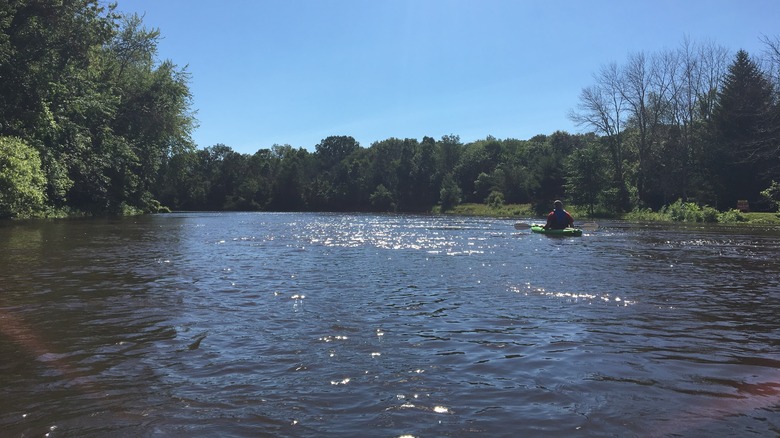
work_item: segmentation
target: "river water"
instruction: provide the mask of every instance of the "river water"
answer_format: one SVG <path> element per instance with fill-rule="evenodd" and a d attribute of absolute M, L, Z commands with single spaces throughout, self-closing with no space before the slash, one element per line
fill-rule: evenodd
<path fill-rule="evenodd" d="M 180 213 L 119 219 L 84 219 L 3 223 L 0 229 L 0 434 L 5 437 L 52 436 L 219 436 L 286 437 L 375 436 L 393 437 L 530 436 L 780 436 L 780 233 L 777 229 L 603 223 L 580 238 L 555 238 L 515 230 L 511 220 L 435 216 L 231 213 Z"/>

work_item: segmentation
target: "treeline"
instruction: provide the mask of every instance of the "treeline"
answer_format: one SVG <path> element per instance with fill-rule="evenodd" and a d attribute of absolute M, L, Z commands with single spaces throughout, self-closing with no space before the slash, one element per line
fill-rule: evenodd
<path fill-rule="evenodd" d="M 455 135 L 420 140 L 391 138 L 363 147 L 348 135 L 325 138 L 311 150 L 281 144 L 246 155 L 220 144 L 197 150 L 189 137 L 194 125 L 188 73 L 169 61 L 157 61 L 158 30 L 147 30 L 138 16 L 124 16 L 97 0 L 13 0 L 0 4 L 0 218 L 72 214 L 123 214 L 166 210 L 331 211 L 386 211 L 427 212 L 437 207 L 445 211 L 461 202 L 534 204 L 542 212 L 557 197 L 601 215 L 640 209 L 658 209 L 679 199 L 725 210 L 735 207 L 737 199 L 746 199 L 759 208 L 778 198 L 780 173 L 780 40 L 764 38 L 766 52 L 756 59 L 743 51 L 733 54 L 718 45 L 684 42 L 678 50 L 630 55 L 624 64 L 611 63 L 594 75 L 594 84 L 584 89 L 570 117 L 592 133 L 540 135 L 527 140 L 489 138 L 465 144 Z"/>
<path fill-rule="evenodd" d="M 285 145 L 261 150 L 254 154 L 239 154 L 224 144 L 177 155 L 170 160 L 161 180 L 159 198 L 164 205 L 187 210 L 358 211 L 385 211 L 428 212 L 437 204 L 444 210 L 462 202 L 525 203 L 564 196 L 570 168 L 567 164 L 572 153 L 599 141 L 595 134 L 577 135 L 558 132 L 550 136 L 537 136 L 530 140 L 499 140 L 491 137 L 464 145 L 456 135 L 444 136 L 438 141 L 428 137 L 419 140 L 390 138 L 363 148 L 351 136 L 331 136 L 317 144 L 314 152 Z"/>

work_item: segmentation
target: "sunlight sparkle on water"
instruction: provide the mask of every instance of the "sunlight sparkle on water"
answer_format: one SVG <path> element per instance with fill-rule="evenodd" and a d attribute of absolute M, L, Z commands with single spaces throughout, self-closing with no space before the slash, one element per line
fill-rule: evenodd
<path fill-rule="evenodd" d="M 556 298 L 562 298 L 570 300 L 573 302 L 584 301 L 589 302 L 595 300 L 600 300 L 604 302 L 614 302 L 625 307 L 636 303 L 635 301 L 627 300 L 620 297 L 612 297 L 608 294 L 599 295 L 590 293 L 562 292 L 549 291 L 541 287 L 534 287 L 529 283 L 527 283 L 522 286 L 510 286 L 509 291 L 516 293 L 522 293 L 527 296 L 532 293 L 542 296 L 546 296 Z"/>
<path fill-rule="evenodd" d="M 335 340 L 347 340 L 348 338 L 347 336 L 339 335 L 335 336 L 328 336 L 320 337 L 319 340 L 321 341 L 328 342 L 332 342 Z"/>

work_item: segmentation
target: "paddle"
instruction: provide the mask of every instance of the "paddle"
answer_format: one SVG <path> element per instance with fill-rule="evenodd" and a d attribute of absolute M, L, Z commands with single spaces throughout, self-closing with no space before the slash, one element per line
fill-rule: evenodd
<path fill-rule="evenodd" d="M 590 223 L 585 223 L 574 228 L 578 228 L 589 231 L 593 231 L 597 230 L 599 227 L 598 223 L 592 222 L 588 222 Z"/>
<path fill-rule="evenodd" d="M 594 222 L 590 222 L 574 227 L 589 231 L 594 231 L 598 228 L 598 224 Z M 530 229 L 532 225 L 527 223 L 519 222 L 514 224 L 514 228 L 518 230 Z"/>

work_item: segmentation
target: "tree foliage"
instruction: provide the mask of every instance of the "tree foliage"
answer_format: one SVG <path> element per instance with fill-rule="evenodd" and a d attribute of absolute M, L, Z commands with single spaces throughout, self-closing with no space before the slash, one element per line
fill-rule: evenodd
<path fill-rule="evenodd" d="M 138 16 L 125 17 L 114 12 L 114 8 L 96 0 L 47 0 L 29 1 L 13 0 L 0 6 L 0 135 L 17 137 L 38 151 L 45 180 L 45 192 L 50 207 L 74 209 L 87 213 L 118 213 L 134 210 L 153 211 L 159 204 L 152 193 L 157 183 L 160 170 L 175 153 L 193 149 L 190 133 L 194 123 L 187 73 L 168 61 L 157 62 L 156 55 L 159 30 L 146 30 Z"/>
<path fill-rule="evenodd" d="M 46 197 L 44 192 L 45 176 L 41 168 L 41 161 L 37 151 L 18 138 L 0 136 L 0 218 L 23 218 L 31 215 L 44 206 Z"/>

